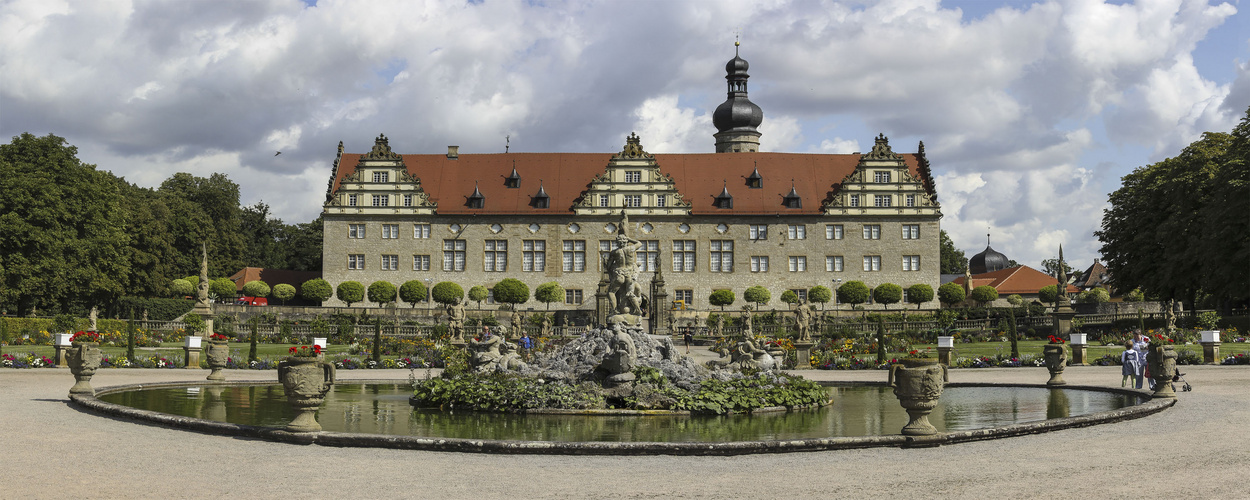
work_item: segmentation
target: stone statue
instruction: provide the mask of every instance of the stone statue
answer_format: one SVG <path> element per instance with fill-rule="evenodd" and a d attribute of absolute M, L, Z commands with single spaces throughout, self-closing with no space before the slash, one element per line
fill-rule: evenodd
<path fill-rule="evenodd" d="M 471 369 L 474 373 L 486 373 L 495 370 L 498 363 L 503 357 L 501 350 L 502 346 L 505 342 L 502 336 L 492 336 L 481 340 L 469 340 L 469 346 L 472 351 L 469 361 Z"/>
<path fill-rule="evenodd" d="M 1061 304 L 1067 306 L 1070 302 L 1067 289 L 1068 279 L 1064 266 L 1062 244 L 1059 247 L 1057 288 L 1058 296 L 1058 300 L 1056 301 L 1057 307 Z"/>
<path fill-rule="evenodd" d="M 148 310 L 144 308 L 143 312 L 142 321 L 146 324 L 149 320 Z"/>
<path fill-rule="evenodd" d="M 495 363 L 495 369 L 502 371 L 519 371 L 528 365 L 521 359 L 516 343 L 504 342 L 501 345 L 501 355 Z"/>
<path fill-rule="evenodd" d="M 1175 329 L 1176 320 L 1177 316 L 1176 311 L 1177 309 L 1175 300 L 1169 300 L 1163 304 L 1165 323 L 1167 332 L 1173 332 Z"/>
<path fill-rule="evenodd" d="M 544 314 L 542 320 L 541 327 L 540 336 L 545 337 L 549 337 L 551 334 L 552 323 L 549 315 Z"/>
<path fill-rule="evenodd" d="M 757 347 L 752 339 L 748 338 L 738 342 L 731 352 L 731 361 L 728 367 L 739 369 L 752 369 L 767 370 L 775 368 L 776 362 L 774 358 L 764 350 Z"/>
<path fill-rule="evenodd" d="M 628 223 L 628 216 L 622 210 L 622 220 L 616 240 L 618 247 L 607 254 L 605 268 L 609 277 L 608 296 L 610 315 L 642 315 L 645 304 L 644 298 L 645 293 L 638 281 L 637 251 L 642 247 L 642 243 L 628 236 L 626 230 Z"/>
<path fill-rule="evenodd" d="M 798 340 L 804 342 L 811 341 L 811 325 L 813 312 L 807 302 L 799 305 L 795 312 L 796 316 L 796 324 L 798 332 Z"/>
<path fill-rule="evenodd" d="M 208 267 L 206 245 L 202 243 L 202 262 L 199 282 L 197 292 L 197 300 L 195 306 L 197 308 L 211 308 L 208 294 L 209 290 Z"/>
<path fill-rule="evenodd" d="M 607 387 L 615 387 L 632 381 L 636 378 L 632 372 L 633 367 L 637 364 L 637 351 L 635 343 L 629 333 L 625 331 L 621 322 L 617 322 L 612 325 L 613 336 L 609 343 L 611 351 L 599 366 L 607 372 Z"/>
<path fill-rule="evenodd" d="M 465 328 L 466 311 L 462 299 L 458 298 L 454 301 L 446 306 L 446 311 L 449 317 L 449 323 L 450 335 L 453 340 L 463 340 L 464 336 Z"/>
<path fill-rule="evenodd" d="M 714 334 L 717 336 L 722 336 L 724 331 L 725 318 L 725 314 L 719 314 L 716 321 Z"/>
<path fill-rule="evenodd" d="M 511 314 L 510 318 L 510 322 L 511 326 L 514 331 L 514 335 L 519 337 L 522 331 L 524 318 L 522 314 L 514 308 Z"/>
<path fill-rule="evenodd" d="M 744 306 L 741 314 L 743 329 L 743 335 L 746 337 L 753 337 L 753 315 L 748 307 Z"/>
<path fill-rule="evenodd" d="M 89 316 L 89 331 L 97 331 L 97 326 L 98 312 L 97 308 L 94 304 L 90 311 Z"/>

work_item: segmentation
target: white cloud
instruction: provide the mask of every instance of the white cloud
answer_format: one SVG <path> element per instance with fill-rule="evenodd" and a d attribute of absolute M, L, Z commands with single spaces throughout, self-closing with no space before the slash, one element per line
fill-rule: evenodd
<path fill-rule="evenodd" d="M 671 94 L 647 99 L 633 112 L 637 119 L 634 127 L 645 149 L 651 153 L 675 153 L 706 152 L 714 142 L 709 131 L 711 124 L 710 114 L 705 113 L 697 114 L 695 109 L 678 107 L 678 95 Z"/>

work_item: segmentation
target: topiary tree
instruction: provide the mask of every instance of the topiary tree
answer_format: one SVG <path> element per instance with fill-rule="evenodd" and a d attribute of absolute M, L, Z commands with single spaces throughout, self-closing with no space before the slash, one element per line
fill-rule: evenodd
<path fill-rule="evenodd" d="M 195 288 L 191 282 L 185 279 L 176 279 L 171 282 L 170 290 L 173 295 L 179 297 L 185 297 L 194 294 Z"/>
<path fill-rule="evenodd" d="M 209 293 L 221 302 L 232 301 L 237 295 L 238 290 L 236 284 L 228 278 L 218 278 L 211 280 L 209 287 Z"/>
<path fill-rule="evenodd" d="M 988 305 L 998 298 L 998 293 L 996 289 L 988 285 L 983 285 L 972 290 L 971 297 L 972 299 L 984 307 Z"/>
<path fill-rule="evenodd" d="M 1019 307 L 1025 303 L 1024 299 L 1021 295 L 1017 294 L 1012 294 L 1007 297 L 1007 302 L 1014 307 Z"/>
<path fill-rule="evenodd" d="M 498 283 L 492 288 L 492 292 L 496 301 L 509 304 L 514 311 L 517 305 L 522 304 L 528 301 L 530 297 L 530 291 L 527 285 L 517 279 L 511 278 L 506 278 Z"/>
<path fill-rule="evenodd" d="M 327 281 L 321 278 L 317 278 L 307 281 L 301 284 L 300 296 L 307 300 L 319 303 L 326 301 L 332 296 L 333 288 Z"/>
<path fill-rule="evenodd" d="M 489 291 L 486 287 L 479 285 L 473 287 L 469 290 L 468 295 L 469 299 L 478 303 L 478 309 L 481 309 L 481 303 L 489 297 Z"/>
<path fill-rule="evenodd" d="M 730 290 L 715 290 L 709 296 L 709 304 L 716 306 L 720 306 L 723 313 L 725 306 L 730 305 L 736 300 L 735 294 Z"/>
<path fill-rule="evenodd" d="M 934 296 L 934 291 L 932 287 L 926 284 L 915 284 L 907 288 L 907 301 L 916 305 L 918 310 L 919 310 L 922 304 L 933 300 Z"/>
<path fill-rule="evenodd" d="M 192 287 L 192 294 L 198 288 L 199 280 L 198 274 L 193 276 L 188 276 L 182 279 L 190 283 Z"/>
<path fill-rule="evenodd" d="M 558 283 L 553 281 L 539 285 L 534 291 L 534 298 L 540 302 L 545 304 L 548 311 L 551 303 L 563 301 L 564 297 L 564 289 Z"/>
<path fill-rule="evenodd" d="M 438 303 L 446 305 L 454 303 L 464 297 L 464 292 L 461 286 L 453 282 L 446 281 L 435 284 L 431 292 L 431 298 Z"/>
<path fill-rule="evenodd" d="M 832 291 L 828 288 L 822 285 L 818 285 L 808 290 L 808 298 L 810 302 L 819 303 L 821 304 L 821 309 L 823 310 L 825 304 L 832 300 Z"/>
<path fill-rule="evenodd" d="M 1106 289 L 1100 288 L 1094 288 L 1081 293 L 1078 300 L 1080 303 L 1087 304 L 1098 304 L 1107 302 L 1111 299 Z"/>
<path fill-rule="evenodd" d="M 861 281 L 848 281 L 837 288 L 836 292 L 839 302 L 851 305 L 853 310 L 856 306 L 867 302 L 870 292 L 869 288 Z"/>
<path fill-rule="evenodd" d="M 746 302 L 753 303 L 760 307 L 767 303 L 771 298 L 769 290 L 761 286 L 751 286 L 744 291 L 743 297 Z"/>
<path fill-rule="evenodd" d="M 273 297 L 279 299 L 285 306 L 285 302 L 295 297 L 296 293 L 295 287 L 289 284 L 282 283 L 274 286 L 272 292 Z"/>
<path fill-rule="evenodd" d="M 883 305 L 887 309 L 890 304 L 894 304 L 900 302 L 902 298 L 902 288 L 898 285 L 890 283 L 885 283 L 876 287 L 872 292 L 874 301 Z"/>
<path fill-rule="evenodd" d="M 255 280 L 245 284 L 242 289 L 244 296 L 255 297 L 268 297 L 271 291 L 271 287 L 263 281 L 259 280 Z"/>
<path fill-rule="evenodd" d="M 779 298 L 782 302 L 792 306 L 799 303 L 800 299 L 795 291 L 786 289 Z"/>
<path fill-rule="evenodd" d="M 949 307 L 962 302 L 967 298 L 963 287 L 955 283 L 951 282 L 942 285 L 938 288 L 937 293 L 938 298 L 941 303 Z"/>
<path fill-rule="evenodd" d="M 362 301 L 364 299 L 365 289 L 361 283 L 354 281 L 347 281 L 339 284 L 336 288 L 336 295 L 338 299 L 346 303 L 349 308 L 353 303 Z"/>
<path fill-rule="evenodd" d="M 1041 288 L 1038 292 L 1038 300 L 1044 303 L 1053 304 L 1057 301 L 1058 295 L 1058 284 L 1053 284 Z"/>
<path fill-rule="evenodd" d="M 414 309 L 416 304 L 426 299 L 429 291 L 424 283 L 419 280 L 411 280 L 402 284 L 399 290 L 399 298 L 403 301 L 410 304 Z"/>
<path fill-rule="evenodd" d="M 1144 293 L 1142 292 L 1140 288 L 1136 288 L 1123 296 L 1123 301 L 1128 302 L 1143 302 L 1145 299 Z"/>
<path fill-rule="evenodd" d="M 392 284 L 386 281 L 378 281 L 371 284 L 368 288 L 367 293 L 369 301 L 377 303 L 381 307 L 388 303 L 393 302 L 396 298 L 396 287 Z"/>

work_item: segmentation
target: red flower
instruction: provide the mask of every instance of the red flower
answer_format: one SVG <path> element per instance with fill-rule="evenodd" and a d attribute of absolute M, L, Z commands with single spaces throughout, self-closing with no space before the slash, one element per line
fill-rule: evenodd
<path fill-rule="evenodd" d="M 298 348 L 294 346 L 293 346 L 289 349 L 289 353 L 294 354 L 297 350 Z"/>

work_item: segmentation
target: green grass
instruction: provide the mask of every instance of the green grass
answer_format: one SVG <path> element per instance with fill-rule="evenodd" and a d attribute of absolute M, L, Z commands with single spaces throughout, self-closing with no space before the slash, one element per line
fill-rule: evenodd
<path fill-rule="evenodd" d="M 141 357 L 149 356 L 155 354 L 170 355 L 175 354 L 182 355 L 184 351 L 181 342 L 162 344 L 160 348 L 142 347 L 135 347 L 135 355 Z M 279 358 L 287 356 L 291 347 L 304 344 L 257 344 L 257 354 L 259 358 Z M 31 352 L 51 358 L 56 354 L 53 346 L 39 345 L 20 345 L 18 346 L 4 346 L 4 352 L 10 354 Z M 231 342 L 229 346 L 232 353 L 237 352 L 242 356 L 246 358 L 251 344 L 244 342 Z M 102 346 L 101 350 L 104 355 L 113 357 L 126 355 L 126 347 Z M 330 356 L 348 355 L 348 345 L 329 345 L 325 352 Z M 356 356 L 366 358 L 371 356 L 367 353 Z M 385 358 L 394 356 L 382 356 Z"/>
<path fill-rule="evenodd" d="M 1009 355 L 1011 351 L 1010 342 L 974 342 L 970 343 L 956 343 L 952 355 L 954 357 L 970 357 L 993 356 L 999 354 Z M 1091 359 L 1101 357 L 1106 354 L 1119 355 L 1123 350 L 1123 346 L 1109 345 L 1105 346 L 1090 344 L 1087 349 L 1087 358 Z M 1039 340 L 1018 341 L 1018 351 L 1022 356 L 1030 354 L 1040 356 L 1047 341 Z M 1250 343 L 1221 343 L 1220 348 L 1220 357 L 1240 353 L 1250 353 Z M 1177 345 L 1176 350 L 1181 351 L 1192 351 L 1201 356 L 1203 347 L 1199 344 L 1190 345 Z M 912 346 L 917 349 L 930 349 L 936 353 L 936 344 L 919 344 Z"/>

